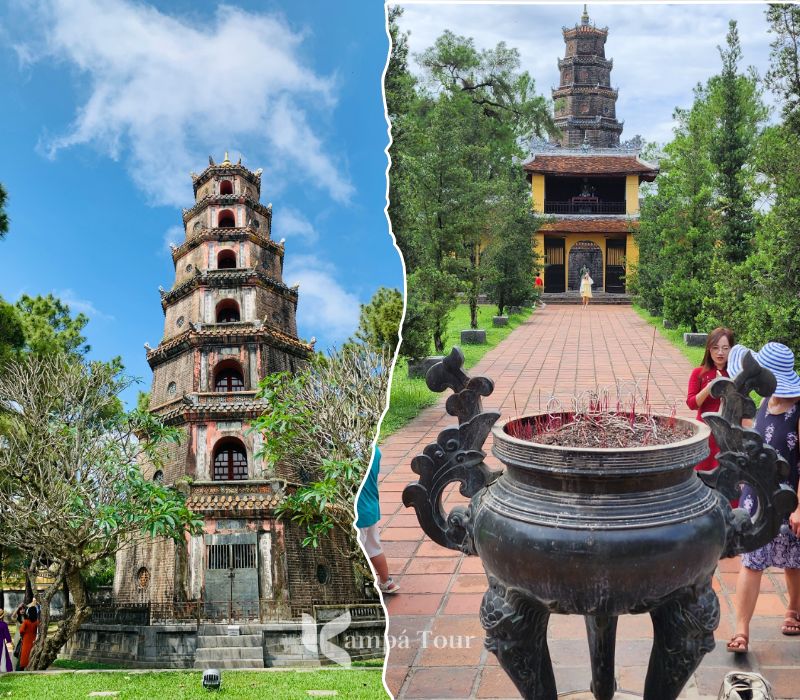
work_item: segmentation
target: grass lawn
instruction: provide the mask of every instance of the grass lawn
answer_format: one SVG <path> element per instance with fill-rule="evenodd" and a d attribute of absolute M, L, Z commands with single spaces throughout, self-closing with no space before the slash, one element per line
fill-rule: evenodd
<path fill-rule="evenodd" d="M 663 318 L 659 316 L 655 316 L 651 314 L 646 310 L 634 304 L 633 309 L 644 319 L 649 323 L 657 328 L 661 335 L 667 339 L 681 351 L 687 358 L 693 367 L 699 367 L 702 361 L 705 349 L 702 347 L 694 347 L 686 346 L 683 341 L 683 332 L 690 332 L 691 329 L 687 327 L 681 327 L 674 329 L 665 329 L 663 326 Z"/>
<path fill-rule="evenodd" d="M 441 395 L 432 392 L 427 388 L 424 378 L 408 379 L 407 359 L 400 358 L 395 366 L 390 395 L 390 406 L 381 426 L 381 440 L 401 428 L 419 414 L 422 409 L 435 403 Z M 482 305 L 478 307 L 479 327 L 487 331 L 487 343 L 480 345 L 462 345 L 460 341 L 460 332 L 469 328 L 469 305 L 462 304 L 458 306 L 451 316 L 445 340 L 445 354 L 449 352 L 454 345 L 461 347 L 465 357 L 465 369 L 474 366 L 486 352 L 494 347 L 530 316 L 532 309 L 528 307 L 524 308 L 521 313 L 509 316 L 509 326 L 494 329 L 491 318 L 497 314 L 496 305 Z M 435 354 L 432 346 L 429 353 Z"/>
<path fill-rule="evenodd" d="M 97 673 L 86 672 L 26 675 L 13 673 L 0 675 L 0 697 L 64 700 L 85 699 L 91 692 L 118 691 L 120 700 L 147 699 L 181 700 L 192 698 L 268 698 L 272 700 L 310 698 L 309 690 L 338 691 L 335 697 L 356 700 L 373 700 L 388 697 L 382 683 L 381 668 L 349 670 L 317 670 L 267 671 L 263 672 L 222 670 L 222 685 L 219 692 L 208 691 L 202 688 L 202 671 L 185 671 L 146 673 L 115 672 Z"/>

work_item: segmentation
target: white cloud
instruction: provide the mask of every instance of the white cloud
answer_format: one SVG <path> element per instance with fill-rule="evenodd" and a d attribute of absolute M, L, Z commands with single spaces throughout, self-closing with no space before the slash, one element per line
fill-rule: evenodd
<path fill-rule="evenodd" d="M 76 294 L 74 290 L 68 288 L 52 292 L 55 297 L 65 304 L 69 306 L 71 312 L 77 312 L 82 313 L 91 318 L 113 321 L 115 316 L 105 313 L 96 308 L 92 302 L 88 300 L 82 299 Z"/>
<path fill-rule="evenodd" d="M 125 163 L 136 183 L 157 204 L 180 205 L 192 200 L 188 172 L 202 166 L 197 154 L 233 150 L 237 143 L 254 143 L 259 152 L 250 155 L 264 159 L 267 152 L 288 160 L 298 177 L 318 183 L 336 201 L 347 201 L 354 188 L 318 135 L 307 124 L 320 121 L 335 102 L 334 81 L 304 66 L 299 53 L 305 37 L 276 15 L 253 13 L 221 4 L 213 21 L 197 23 L 162 13 L 148 5 L 121 0 L 41 0 L 30 7 L 27 19 L 30 27 L 41 26 L 43 37 L 15 48 L 20 59 L 29 62 L 46 59 L 65 62 L 88 78 L 90 92 L 67 131 L 55 139 L 44 139 L 41 146 L 53 158 L 61 149 L 89 144 Z"/>
<path fill-rule="evenodd" d="M 171 246 L 177 246 L 184 242 L 185 238 L 185 232 L 183 226 L 179 225 L 172 225 L 165 231 L 163 242 L 163 249 L 168 252 L 171 250 Z"/>
<path fill-rule="evenodd" d="M 360 303 L 357 297 L 344 289 L 335 279 L 333 266 L 312 256 L 287 256 L 283 279 L 289 286 L 299 282 L 298 325 L 302 327 L 301 336 L 324 335 L 335 343 L 341 343 L 354 333 L 358 325 L 360 310 Z"/>
<path fill-rule="evenodd" d="M 282 207 L 273 214 L 272 235 L 273 239 L 298 237 L 303 239 L 310 243 L 315 242 L 318 238 L 318 234 L 309 220 L 300 212 L 289 207 Z"/>

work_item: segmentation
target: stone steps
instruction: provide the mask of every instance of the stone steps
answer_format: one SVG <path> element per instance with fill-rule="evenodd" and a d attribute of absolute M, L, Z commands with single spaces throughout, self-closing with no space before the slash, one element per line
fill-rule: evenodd
<path fill-rule="evenodd" d="M 630 295 L 626 294 L 610 294 L 602 292 L 595 292 L 590 300 L 590 304 L 613 305 L 632 305 L 632 299 Z M 570 292 L 566 293 L 547 293 L 542 295 L 541 300 L 546 304 L 581 304 L 581 298 L 578 292 Z"/>
<path fill-rule="evenodd" d="M 193 668 L 197 670 L 204 670 L 209 668 L 224 669 L 264 669 L 263 659 L 259 660 L 223 659 L 224 660 L 209 662 L 195 661 Z"/>
<path fill-rule="evenodd" d="M 235 647 L 260 647 L 262 643 L 262 634 L 251 634 L 234 636 L 224 635 L 198 635 L 197 642 L 197 649 L 206 648 Z"/>
<path fill-rule="evenodd" d="M 228 625 L 222 624 L 201 624 L 198 629 L 197 646 L 195 653 L 194 668 L 199 669 L 216 668 L 221 669 L 244 668 L 264 668 L 264 658 L 262 626 L 244 624 L 232 626 L 238 628 L 239 634 L 228 634 Z"/>
<path fill-rule="evenodd" d="M 202 662 L 206 664 L 224 660 L 259 660 L 263 665 L 263 650 L 259 647 L 219 647 L 215 648 L 205 647 L 196 650 L 195 657 L 195 662 Z"/>

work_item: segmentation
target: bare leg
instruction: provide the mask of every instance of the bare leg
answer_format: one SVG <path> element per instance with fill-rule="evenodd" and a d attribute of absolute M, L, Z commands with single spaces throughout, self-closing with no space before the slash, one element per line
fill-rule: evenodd
<path fill-rule="evenodd" d="M 371 558 L 370 561 L 377 575 L 379 583 L 386 583 L 389 578 L 388 564 L 385 555 L 382 551 L 381 553 Z"/>
<path fill-rule="evenodd" d="M 784 570 L 787 587 L 788 599 L 788 608 L 797 612 L 800 612 L 800 569 L 787 569 Z"/>
<path fill-rule="evenodd" d="M 734 630 L 735 634 L 743 634 L 749 637 L 749 627 L 755 608 L 759 593 L 762 571 L 750 569 L 745 566 L 741 566 L 737 581 L 735 602 L 736 612 L 736 625 Z"/>

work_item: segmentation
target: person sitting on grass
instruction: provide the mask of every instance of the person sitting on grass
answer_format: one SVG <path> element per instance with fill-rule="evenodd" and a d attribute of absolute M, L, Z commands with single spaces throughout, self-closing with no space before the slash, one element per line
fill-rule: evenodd
<path fill-rule="evenodd" d="M 377 585 L 382 593 L 392 595 L 397 593 L 400 587 L 389 576 L 387 560 L 382 548 L 378 523 L 381 517 L 378 487 L 378 477 L 380 470 L 380 451 L 376 445 L 374 456 L 356 503 L 357 518 L 355 524 L 358 529 L 359 542 L 366 552 L 377 578 Z"/>

